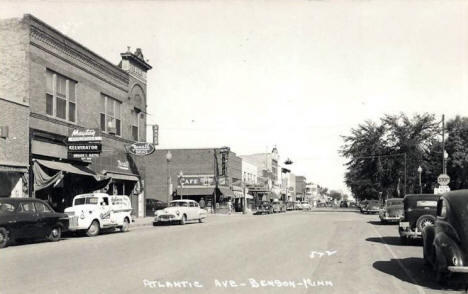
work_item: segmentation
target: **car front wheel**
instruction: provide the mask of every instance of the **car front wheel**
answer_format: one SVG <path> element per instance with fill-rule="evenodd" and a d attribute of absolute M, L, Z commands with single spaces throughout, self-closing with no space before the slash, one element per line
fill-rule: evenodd
<path fill-rule="evenodd" d="M 129 222 L 128 218 L 125 218 L 123 224 L 120 229 L 122 233 L 123 232 L 127 232 L 129 229 Z"/>
<path fill-rule="evenodd" d="M 91 224 L 86 233 L 89 237 L 97 236 L 99 234 L 100 230 L 99 224 L 98 221 L 94 220 Z"/>
<path fill-rule="evenodd" d="M 199 223 L 203 223 L 204 222 L 204 218 L 199 218 Z"/>
<path fill-rule="evenodd" d="M 50 241 L 54 242 L 59 241 L 61 237 L 61 233 L 62 231 L 60 226 L 54 226 L 49 234 L 47 239 Z"/>
<path fill-rule="evenodd" d="M 185 225 L 186 221 L 186 217 L 187 216 L 183 215 L 180 221 L 180 225 Z"/>
<path fill-rule="evenodd" d="M 3 248 L 7 246 L 8 242 L 8 231 L 4 228 L 0 228 L 0 248 Z"/>
<path fill-rule="evenodd" d="M 416 223 L 416 226 L 421 233 L 425 227 L 429 225 L 434 225 L 435 223 L 435 217 L 432 215 L 421 215 L 423 216 L 419 217 Z"/>

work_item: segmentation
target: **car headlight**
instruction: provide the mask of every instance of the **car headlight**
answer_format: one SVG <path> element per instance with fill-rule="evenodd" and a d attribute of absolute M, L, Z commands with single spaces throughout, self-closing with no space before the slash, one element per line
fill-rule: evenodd
<path fill-rule="evenodd" d="M 178 217 L 180 214 L 180 213 L 177 209 L 176 213 Z"/>

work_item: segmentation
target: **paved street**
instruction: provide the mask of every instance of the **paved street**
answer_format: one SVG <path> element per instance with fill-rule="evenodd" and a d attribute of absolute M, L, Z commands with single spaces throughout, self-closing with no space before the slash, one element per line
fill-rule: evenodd
<path fill-rule="evenodd" d="M 283 214 L 256 216 L 209 216 L 205 223 L 195 223 L 182 226 L 136 227 L 127 233 L 106 234 L 94 238 L 80 237 L 71 237 L 55 243 L 46 242 L 13 246 L 0 250 L 0 293 L 243 293 L 459 293 L 463 288 L 451 285 L 452 290 L 442 290 L 436 283 L 431 282 L 432 274 L 423 264 L 421 247 L 417 244 L 402 247 L 399 243 L 396 225 L 379 225 L 377 215 L 363 215 L 352 209 L 317 209 L 311 212 L 290 212 Z"/>

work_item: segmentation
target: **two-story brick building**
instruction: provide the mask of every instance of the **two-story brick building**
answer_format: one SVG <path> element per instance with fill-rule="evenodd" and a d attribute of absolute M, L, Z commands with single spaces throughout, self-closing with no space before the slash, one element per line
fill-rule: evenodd
<path fill-rule="evenodd" d="M 7 136 L 0 137 L 0 172 L 22 174 L 27 169 L 28 173 L 24 176 L 29 196 L 49 200 L 59 211 L 71 204 L 72 196 L 102 188 L 112 194 L 140 195 L 131 197 L 134 207 L 144 202 L 142 192 L 145 172 L 142 159 L 128 154 L 126 147 L 137 141 L 146 141 L 146 109 L 147 105 L 146 72 L 152 68 L 144 58 L 140 49 L 130 53 L 130 48 L 121 55 L 121 64 L 115 65 L 30 14 L 19 19 L 0 20 L 0 106 L 7 105 L 0 109 L 0 130 L 8 131 Z M 71 157 L 67 147 L 71 133 L 94 131 L 94 139 L 101 149 L 99 156 L 87 160 Z M 7 178 L 0 175 L 0 179 Z"/>

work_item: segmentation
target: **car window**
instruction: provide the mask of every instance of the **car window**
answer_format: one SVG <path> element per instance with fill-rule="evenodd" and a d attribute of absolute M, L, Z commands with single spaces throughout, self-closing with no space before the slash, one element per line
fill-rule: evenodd
<path fill-rule="evenodd" d="M 52 212 L 50 208 L 43 203 L 39 202 L 35 202 L 35 207 L 37 212 L 46 212 L 44 213 Z"/>
<path fill-rule="evenodd" d="M 190 207 L 195 207 L 195 203 L 191 202 L 189 204 Z"/>
<path fill-rule="evenodd" d="M 9 203 L 4 203 L 0 202 L 0 215 L 2 214 L 14 212 L 15 208 L 15 206 L 13 204 Z"/>
<path fill-rule="evenodd" d="M 104 197 L 101 199 L 103 199 L 102 203 L 103 201 L 103 205 L 109 205 L 109 201 L 108 197 Z"/>
<path fill-rule="evenodd" d="M 25 203 L 21 203 L 20 208 L 21 208 L 20 211 L 23 212 L 35 212 L 35 208 L 33 202 L 23 202 Z"/>
<path fill-rule="evenodd" d="M 416 206 L 421 207 L 437 207 L 437 201 L 424 201 L 420 200 L 422 201 L 417 201 Z"/>

